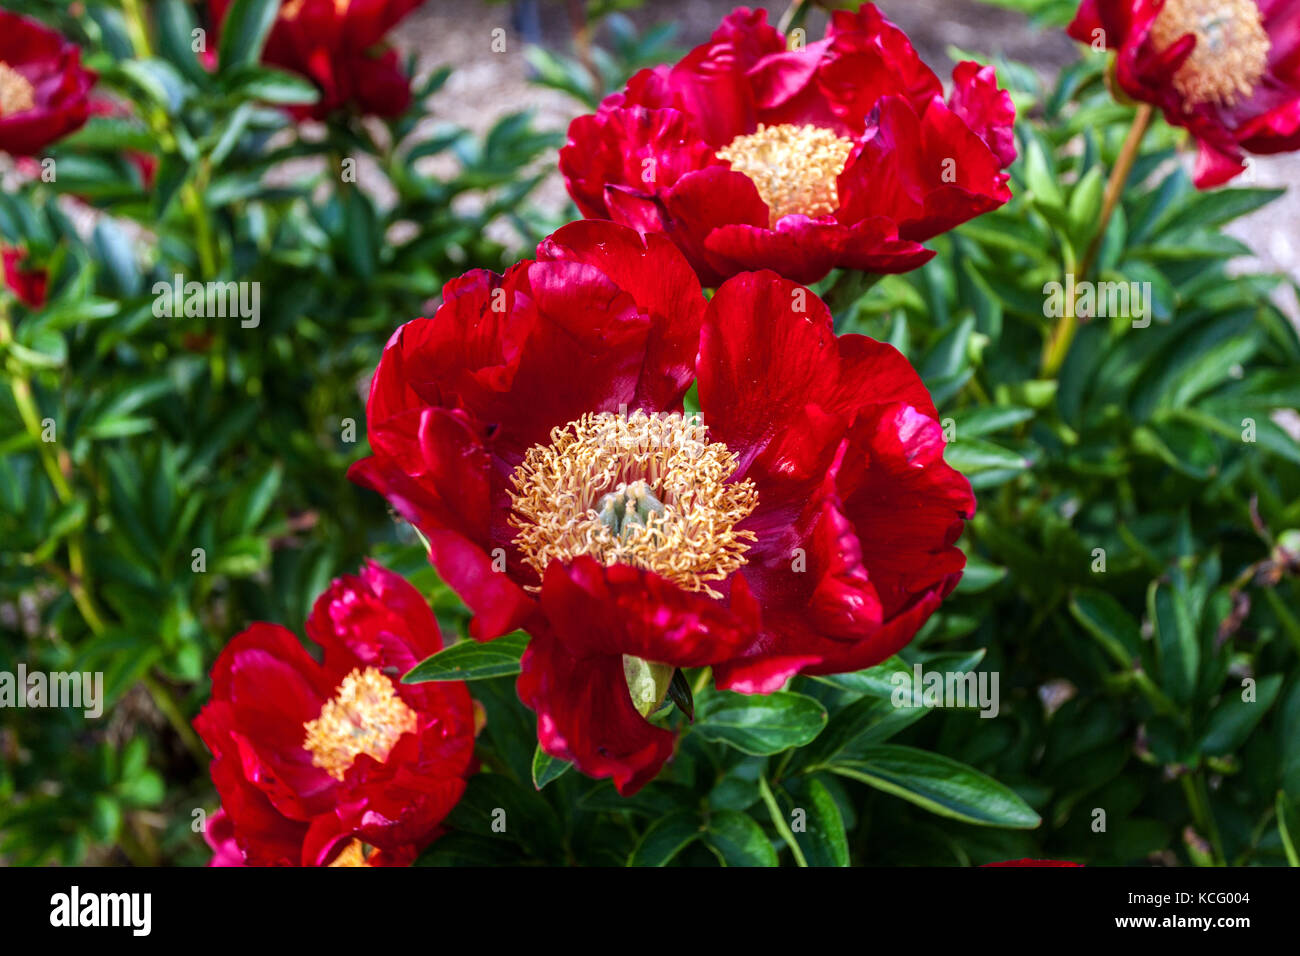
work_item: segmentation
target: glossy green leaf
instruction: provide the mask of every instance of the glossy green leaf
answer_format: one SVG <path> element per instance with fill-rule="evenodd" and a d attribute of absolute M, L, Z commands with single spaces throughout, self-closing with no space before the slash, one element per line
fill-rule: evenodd
<path fill-rule="evenodd" d="M 541 790 L 568 770 L 572 766 L 569 762 L 553 757 L 543 751 L 539 745 L 534 756 L 532 766 L 532 780 L 536 789 Z"/>
<path fill-rule="evenodd" d="M 855 760 L 830 764 L 827 769 L 913 803 L 933 813 L 977 825 L 1024 829 L 1037 827 L 1041 822 L 1039 816 L 1018 796 L 1006 786 L 970 767 L 939 754 L 895 745 L 884 745 L 862 751 Z"/>
<path fill-rule="evenodd" d="M 744 695 L 727 691 L 717 691 L 697 705 L 697 719 L 692 731 L 707 740 L 725 743 L 746 753 L 760 755 L 776 753 L 808 743 L 820 732 L 827 722 L 826 709 L 815 699 L 793 692 L 781 691 L 768 695 Z"/>
<path fill-rule="evenodd" d="M 482 643 L 470 639 L 462 640 L 425 659 L 403 677 L 403 683 L 420 683 L 429 681 L 476 680 L 519 674 L 520 660 L 528 642 L 528 635 L 522 632 L 514 632 L 491 641 Z"/>

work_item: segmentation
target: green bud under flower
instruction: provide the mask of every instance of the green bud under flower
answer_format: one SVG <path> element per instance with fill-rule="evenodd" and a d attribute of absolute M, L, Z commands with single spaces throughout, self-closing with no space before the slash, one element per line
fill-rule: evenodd
<path fill-rule="evenodd" d="M 643 717 L 647 717 L 661 706 L 666 696 L 676 668 L 671 665 L 648 661 L 631 655 L 623 655 L 623 666 L 625 678 L 633 704 Z"/>

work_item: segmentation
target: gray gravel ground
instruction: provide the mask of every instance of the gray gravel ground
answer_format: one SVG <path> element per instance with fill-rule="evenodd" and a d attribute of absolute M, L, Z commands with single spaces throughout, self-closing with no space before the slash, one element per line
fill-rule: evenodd
<path fill-rule="evenodd" d="M 504 114 L 524 108 L 533 109 L 542 128 L 563 130 L 582 107 L 566 95 L 528 83 L 522 38 L 511 28 L 509 4 L 467 0 L 434 0 L 412 14 L 397 30 L 393 39 L 400 48 L 417 50 L 422 71 L 446 64 L 455 67 L 451 79 L 429 104 L 435 122 L 450 122 L 481 133 Z M 946 52 L 950 46 L 986 53 L 1000 53 L 1050 72 L 1079 55 L 1063 32 L 1034 29 L 1023 16 L 967 0 L 881 0 L 882 10 L 907 32 L 925 60 L 942 75 L 952 66 Z M 1281 201 L 1232 227 L 1232 233 L 1255 248 L 1260 260 L 1256 267 L 1288 271 L 1300 278 L 1300 189 L 1294 189 Z M 630 15 L 640 26 L 668 22 L 679 24 L 678 45 L 685 48 L 703 41 L 734 4 L 723 0 L 651 0 Z M 1251 175 L 1255 186 L 1300 186 L 1300 154 L 1259 158 Z M 543 41 L 561 49 L 569 42 L 563 1 L 542 0 Z M 563 185 L 557 174 L 548 179 L 537 198 L 543 209 L 558 212 L 564 207 Z M 492 30 L 506 28 L 506 52 L 492 53 Z M 825 15 L 814 11 L 807 24 L 810 37 L 820 37 Z M 786 3 L 766 3 L 770 21 L 778 21 Z"/>

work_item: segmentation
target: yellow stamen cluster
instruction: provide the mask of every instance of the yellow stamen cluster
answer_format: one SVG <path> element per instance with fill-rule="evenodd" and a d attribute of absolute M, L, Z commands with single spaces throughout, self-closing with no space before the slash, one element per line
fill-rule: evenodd
<path fill-rule="evenodd" d="M 781 124 L 770 127 L 760 123 L 756 132 L 738 136 L 715 154 L 754 182 L 760 196 L 769 208 L 772 228 L 784 215 L 799 214 L 814 218 L 832 213 L 840 206 L 836 181 L 844 169 L 854 144 L 851 140 L 837 135 L 829 129 L 809 125 Z"/>
<path fill-rule="evenodd" d="M 1174 86 L 1183 97 L 1188 111 L 1208 102 L 1228 107 L 1251 95 L 1266 71 L 1271 44 L 1255 0 L 1168 0 L 1152 26 L 1152 40 L 1158 49 L 1165 50 L 1189 34 L 1195 35 L 1197 41 L 1194 50 L 1173 78 Z"/>
<path fill-rule="evenodd" d="M 354 838 L 348 844 L 328 866 L 333 867 L 364 867 L 369 866 L 365 849 L 361 841 Z"/>
<path fill-rule="evenodd" d="M 343 679 L 334 698 L 326 702 L 317 718 L 304 724 L 306 734 L 303 747 L 313 755 L 313 765 L 322 768 L 340 782 L 356 757 L 364 753 L 379 761 L 384 761 L 402 734 L 416 730 L 418 716 L 398 695 L 390 679 L 373 666 L 363 670 L 355 668 Z"/>
<path fill-rule="evenodd" d="M 0 117 L 32 109 L 35 104 L 33 86 L 23 75 L 3 61 L 0 61 Z"/>
<path fill-rule="evenodd" d="M 720 596 L 707 582 L 723 580 L 746 562 L 745 553 L 755 538 L 753 532 L 734 529 L 758 504 L 753 481 L 728 482 L 738 461 L 722 442 L 710 442 L 700 416 L 637 412 L 630 414 L 592 413 L 551 432 L 551 444 L 533 446 L 512 475 L 512 523 L 524 562 L 541 574 L 552 560 L 567 561 L 585 554 L 606 565 L 622 563 L 650 570 L 686 589 Z M 615 510 L 626 519 L 611 521 L 609 515 Z"/>

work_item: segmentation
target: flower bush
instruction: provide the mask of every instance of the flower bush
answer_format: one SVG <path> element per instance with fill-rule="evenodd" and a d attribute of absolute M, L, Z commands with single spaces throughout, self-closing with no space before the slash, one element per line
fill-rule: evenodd
<path fill-rule="evenodd" d="M 1055 75 L 965 50 L 942 81 L 882 6 L 793 2 L 779 24 L 741 6 L 690 51 L 615 14 L 578 23 L 573 59 L 483 27 L 483 57 L 526 56 L 536 84 L 571 96 L 567 137 L 514 112 L 477 135 L 427 114 L 454 74 L 401 54 L 400 27 L 417 1 L 37 2 L 0 15 L 0 250 L 0 448 L 0 861 L 249 865 L 1300 865 L 1300 355 L 1294 277 L 1263 272 L 1227 226 L 1275 201 L 1245 157 L 1299 150 L 1294 11 L 1284 2 L 1006 0 L 1083 45 Z M 566 186 L 573 203 L 556 215 L 535 192 L 542 182 Z"/>

